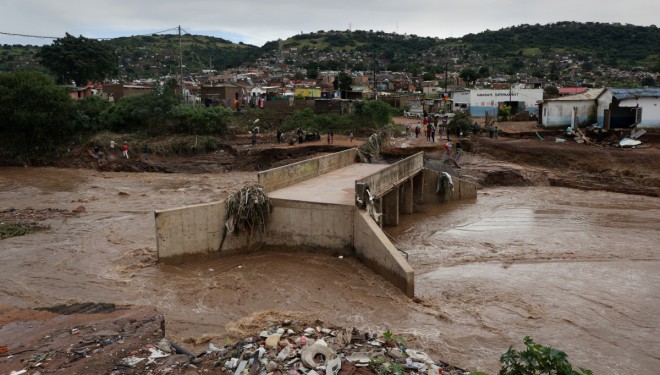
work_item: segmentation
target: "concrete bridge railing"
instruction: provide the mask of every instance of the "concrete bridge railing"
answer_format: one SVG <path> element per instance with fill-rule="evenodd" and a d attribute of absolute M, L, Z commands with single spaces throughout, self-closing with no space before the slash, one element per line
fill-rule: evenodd
<path fill-rule="evenodd" d="M 367 198 L 365 195 L 365 188 L 368 187 L 371 194 L 375 197 L 380 197 L 392 190 L 421 171 L 424 163 L 423 158 L 423 151 L 395 163 L 384 169 L 366 177 L 356 180 L 355 187 L 356 193 L 363 199 Z"/>
<path fill-rule="evenodd" d="M 332 154 L 314 158 L 261 172 L 258 173 L 258 183 L 264 187 L 267 193 L 268 192 L 283 188 L 297 183 L 347 166 L 355 163 L 357 155 L 357 149 L 353 148 Z"/>

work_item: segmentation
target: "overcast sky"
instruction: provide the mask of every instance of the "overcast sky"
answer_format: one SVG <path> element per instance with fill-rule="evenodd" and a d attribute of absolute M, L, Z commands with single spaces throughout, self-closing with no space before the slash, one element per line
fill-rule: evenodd
<path fill-rule="evenodd" d="M 82 35 L 89 38 L 110 38 L 154 33 L 179 26 L 188 33 L 221 37 L 232 41 L 261 46 L 266 42 L 321 30 L 369 30 L 445 38 L 524 24 L 544 24 L 562 21 L 595 22 L 613 22 L 646 26 L 657 23 L 660 18 L 660 0 L 628 0 L 624 1 L 604 0 L 471 0 L 448 1 L 438 0 L 328 0 L 324 1 L 310 0 L 110 0 L 0 0 L 0 32 L 5 33 L 61 37 L 67 32 L 75 36 Z M 49 44 L 53 40 L 25 37 L 16 37 L 0 34 L 0 44 Z"/>

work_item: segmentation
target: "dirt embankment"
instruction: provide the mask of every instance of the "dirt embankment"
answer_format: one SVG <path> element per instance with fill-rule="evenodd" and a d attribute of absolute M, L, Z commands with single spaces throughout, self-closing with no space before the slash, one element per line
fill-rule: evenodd
<path fill-rule="evenodd" d="M 132 153 L 128 159 L 122 156 L 121 152 L 117 151 L 106 154 L 101 152 L 98 159 L 94 153 L 92 144 L 83 145 L 55 163 L 55 167 L 68 168 L 87 168 L 110 172 L 153 172 L 176 173 L 219 173 L 231 171 L 261 171 L 300 161 L 323 154 L 341 151 L 351 147 L 356 147 L 360 144 L 356 139 L 352 142 L 345 136 L 336 136 L 331 144 L 324 139 L 317 141 L 289 144 L 276 142 L 275 137 L 267 134 L 261 134 L 254 146 L 246 137 L 236 137 L 229 141 L 220 145 L 217 150 L 210 152 L 201 152 L 185 156 L 164 156 L 156 154 Z"/>
<path fill-rule="evenodd" d="M 560 186 L 588 190 L 600 190 L 660 197 L 660 133 L 647 133 L 641 137 L 642 144 L 635 148 L 617 147 L 617 142 L 624 134 L 611 132 L 594 144 L 579 143 L 562 131 L 542 129 L 535 122 L 499 123 L 499 136 L 491 138 L 486 132 L 478 136 L 468 135 L 458 138 L 452 134 L 449 138 L 455 147 L 459 141 L 464 151 L 459 160 L 460 168 L 456 168 L 453 162 L 449 160 L 443 147 L 447 141 L 447 134 L 436 135 L 435 142 L 426 142 L 425 135 L 405 137 L 406 141 L 396 140 L 396 146 L 386 149 L 386 156 L 395 159 L 424 150 L 428 166 L 449 169 L 459 175 L 473 180 L 481 186 Z M 587 133 L 591 140 L 596 140 L 597 134 Z"/>
<path fill-rule="evenodd" d="M 396 134 L 390 145 L 384 147 L 385 159 L 396 160 L 423 151 L 430 167 L 439 166 L 453 173 L 473 180 L 481 186 L 532 185 L 569 187 L 587 190 L 600 190 L 660 197 L 660 134 L 650 133 L 641 137 L 642 145 L 635 148 L 616 147 L 617 141 L 623 134 L 611 133 L 598 144 L 579 144 L 563 132 L 543 129 L 533 122 L 499 124 L 499 137 L 490 138 L 485 131 L 480 136 L 466 135 L 461 137 L 451 134 L 449 138 L 453 145 L 452 155 L 458 142 L 464 151 L 458 162 L 460 169 L 447 156 L 444 146 L 447 141 L 447 133 L 437 133 L 433 142 L 427 142 L 424 134 Z M 260 171 L 361 145 L 365 138 L 350 139 L 347 135 L 337 134 L 330 144 L 324 134 L 319 141 L 289 144 L 276 142 L 274 134 L 260 134 L 254 146 L 248 136 L 237 136 L 223 144 L 217 151 L 186 156 L 166 157 L 160 155 L 135 153 L 128 160 L 119 153 L 104 155 L 97 159 L 90 145 L 85 146 L 56 162 L 56 166 L 98 169 L 102 171 L 164 172 L 169 173 L 219 173 L 231 171 Z M 397 124 L 406 125 L 410 120 L 406 118 L 395 118 Z"/>

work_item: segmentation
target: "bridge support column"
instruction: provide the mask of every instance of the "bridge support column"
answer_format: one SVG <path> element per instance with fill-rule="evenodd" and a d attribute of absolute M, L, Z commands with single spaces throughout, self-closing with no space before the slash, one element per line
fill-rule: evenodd
<path fill-rule="evenodd" d="M 399 224 L 399 186 L 385 195 L 382 199 L 382 221 L 383 225 L 390 226 L 395 226 Z"/>
<path fill-rule="evenodd" d="M 413 180 L 413 194 L 414 200 L 418 202 L 422 202 L 425 200 L 424 193 L 424 175 L 423 171 L 414 176 L 412 180 Z"/>
<path fill-rule="evenodd" d="M 414 198 L 413 191 L 413 180 L 414 179 L 410 178 L 401 184 L 399 188 L 400 192 L 400 214 L 413 214 L 413 196 Z"/>

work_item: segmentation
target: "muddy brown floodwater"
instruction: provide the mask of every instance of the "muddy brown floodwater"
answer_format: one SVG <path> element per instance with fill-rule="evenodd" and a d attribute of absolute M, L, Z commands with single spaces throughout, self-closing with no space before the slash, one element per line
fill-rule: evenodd
<path fill-rule="evenodd" d="M 40 307 L 73 302 L 102 302 L 156 306 L 166 317 L 166 335 L 176 341 L 201 342 L 201 336 L 223 342 L 224 338 L 246 328 L 260 329 L 270 318 L 316 319 L 378 333 L 390 329 L 443 360 L 468 369 L 497 373 L 499 356 L 511 345 L 520 348 L 524 336 L 530 335 L 535 341 L 567 351 L 573 364 L 591 369 L 598 374 L 656 374 L 660 366 L 660 199 L 595 191 L 587 192 L 562 188 L 494 188 L 480 191 L 477 199 L 443 206 L 426 206 L 421 213 L 404 216 L 399 227 L 387 228 L 416 270 L 416 300 L 412 301 L 354 259 L 319 254 L 257 253 L 173 266 L 157 265 L 153 210 L 218 200 L 257 178 L 254 172 L 215 174 L 103 173 L 88 170 L 0 168 L 0 210 L 33 208 L 73 210 L 84 205 L 84 212 L 47 219 L 51 230 L 0 241 L 0 303 L 24 307 Z"/>

